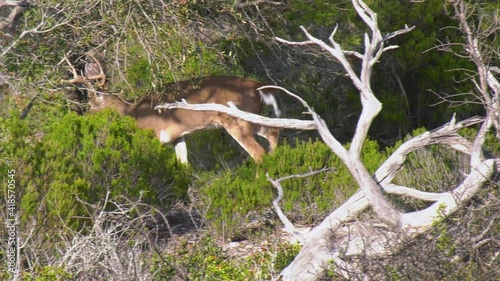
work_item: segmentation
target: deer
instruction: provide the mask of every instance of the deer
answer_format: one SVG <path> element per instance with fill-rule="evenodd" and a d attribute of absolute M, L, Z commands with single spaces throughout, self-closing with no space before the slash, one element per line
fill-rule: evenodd
<path fill-rule="evenodd" d="M 207 76 L 195 81 L 191 80 L 175 83 L 168 87 L 168 91 L 161 93 L 157 92 L 144 95 L 134 103 L 129 103 L 117 95 L 107 94 L 97 91 L 94 87 L 93 81 L 101 88 L 106 82 L 106 76 L 99 62 L 91 55 L 97 66 L 98 72 L 87 76 L 79 75 L 69 61 L 65 58 L 70 67 L 74 78 L 65 81 L 72 84 L 81 84 L 85 86 L 90 111 L 97 111 L 107 108 L 112 108 L 122 115 L 130 116 L 135 119 L 139 128 L 153 130 L 157 138 L 162 144 L 170 143 L 174 144 L 177 161 L 188 165 L 187 149 L 184 137 L 194 132 L 217 128 L 224 128 L 254 160 L 257 164 L 261 164 L 266 151 L 256 140 L 254 134 L 266 138 L 269 144 L 268 153 L 272 153 L 278 146 L 279 128 L 255 124 L 226 114 L 213 111 L 196 111 L 184 109 L 154 110 L 155 106 L 166 102 L 185 101 L 192 104 L 212 103 L 226 105 L 231 102 L 239 109 L 250 113 L 259 114 L 265 105 L 271 105 L 276 116 L 280 115 L 278 104 L 273 92 L 265 92 L 257 88 L 267 85 L 247 78 L 231 76 Z"/>

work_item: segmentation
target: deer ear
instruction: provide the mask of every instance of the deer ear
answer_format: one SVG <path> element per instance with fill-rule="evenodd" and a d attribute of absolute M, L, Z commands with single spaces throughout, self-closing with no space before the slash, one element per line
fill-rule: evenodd
<path fill-rule="evenodd" d="M 87 97 L 89 101 L 91 100 L 95 100 L 99 99 L 99 95 L 94 91 L 89 89 L 88 91 L 87 89 Z"/>

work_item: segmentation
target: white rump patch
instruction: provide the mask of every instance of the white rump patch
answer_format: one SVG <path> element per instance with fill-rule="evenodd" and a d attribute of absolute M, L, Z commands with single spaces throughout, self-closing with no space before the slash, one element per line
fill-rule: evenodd
<path fill-rule="evenodd" d="M 160 142 L 164 143 L 168 143 L 172 141 L 170 134 L 165 130 L 161 130 L 160 133 Z"/>

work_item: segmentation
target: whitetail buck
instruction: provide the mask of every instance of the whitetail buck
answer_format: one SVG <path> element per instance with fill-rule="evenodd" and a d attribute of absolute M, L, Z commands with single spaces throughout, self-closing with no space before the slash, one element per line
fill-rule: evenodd
<path fill-rule="evenodd" d="M 161 143 L 174 143 L 177 159 L 183 163 L 187 163 L 187 153 L 184 136 L 197 131 L 213 128 L 223 127 L 250 155 L 257 163 L 261 162 L 265 151 L 254 138 L 255 133 L 267 139 L 269 143 L 269 152 L 274 151 L 278 143 L 279 129 L 255 124 L 221 113 L 212 111 L 194 111 L 183 109 L 177 109 L 158 111 L 153 109 L 156 105 L 185 99 L 190 104 L 213 103 L 227 105 L 230 101 L 241 110 L 252 113 L 259 114 L 265 104 L 273 106 L 275 114 L 280 115 L 276 100 L 272 93 L 266 93 L 256 89 L 266 84 L 239 77 L 217 76 L 203 78 L 199 81 L 185 81 L 172 85 L 168 93 L 160 93 L 145 95 L 133 104 L 125 101 L 116 95 L 107 95 L 97 92 L 90 81 L 101 79 L 100 84 L 104 85 L 106 77 L 99 64 L 100 73 L 89 77 L 79 76 L 68 61 L 75 77 L 67 82 L 74 83 L 80 83 L 86 86 L 88 93 L 88 98 L 91 110 L 96 111 L 105 108 L 114 108 L 121 114 L 130 116 L 136 119 L 138 126 L 145 129 L 152 129 Z M 96 59 L 92 57 L 98 63 Z"/>

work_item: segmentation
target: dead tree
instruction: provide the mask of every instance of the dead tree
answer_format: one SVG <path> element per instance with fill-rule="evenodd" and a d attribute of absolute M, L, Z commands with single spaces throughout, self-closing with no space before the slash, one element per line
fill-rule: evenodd
<path fill-rule="evenodd" d="M 497 170 L 500 159 L 485 159 L 481 152 L 485 139 L 486 132 L 492 127 L 495 110 L 488 110 L 485 118 L 473 118 L 461 121 L 453 119 L 442 127 L 413 138 L 401 145 L 373 175 L 369 174 L 360 159 L 361 149 L 373 120 L 382 109 L 382 105 L 372 91 L 370 81 L 374 66 L 384 52 L 397 47 L 392 45 L 386 46 L 387 39 L 412 31 L 413 27 L 408 27 L 383 35 L 379 29 L 376 14 L 362 0 L 352 0 L 355 9 L 371 31 L 364 36 L 364 53 L 344 50 L 334 39 L 336 27 L 327 42 L 318 39 L 302 28 L 308 40 L 301 42 L 291 42 L 277 37 L 278 42 L 289 45 L 315 45 L 336 59 L 343 67 L 348 76 L 359 91 L 359 95 L 363 108 L 349 149 L 344 148 L 331 133 L 322 119 L 306 102 L 290 92 L 283 90 L 294 97 L 299 99 L 312 117 L 311 121 L 284 119 L 270 119 L 240 111 L 231 104 L 226 107 L 222 105 L 194 105 L 183 102 L 162 105 L 156 108 L 181 108 L 195 110 L 216 110 L 258 124 L 285 128 L 304 129 L 316 128 L 323 140 L 346 165 L 361 189 L 310 231 L 298 231 L 283 215 L 277 202 L 273 202 L 287 230 L 298 238 L 304 247 L 291 264 L 281 272 L 281 280 L 316 280 L 323 276 L 326 267 L 331 268 L 338 274 L 347 278 L 353 273 L 363 277 L 361 264 L 355 260 L 359 257 L 382 257 L 399 250 L 405 242 L 431 229 L 434 223 L 443 219 L 459 209 L 463 203 L 472 198 Z M 441 193 L 419 191 L 418 187 L 402 186 L 393 183 L 393 179 L 403 167 L 403 163 L 410 153 L 427 146 L 436 144 L 448 146 L 470 157 L 470 170 L 461 182 L 449 191 Z M 385 193 L 431 202 L 427 207 L 416 211 L 402 213 L 395 209 L 386 198 Z M 479 123 L 483 123 L 474 141 L 470 142 L 457 133 L 460 129 Z M 357 220 L 369 207 L 379 216 L 377 221 L 369 221 Z M 491 78 L 490 72 L 485 71 L 485 84 L 492 84 L 498 91 L 498 83 Z M 347 56 L 358 59 L 361 66 L 358 74 Z M 275 186 L 280 184 L 271 180 Z"/>

